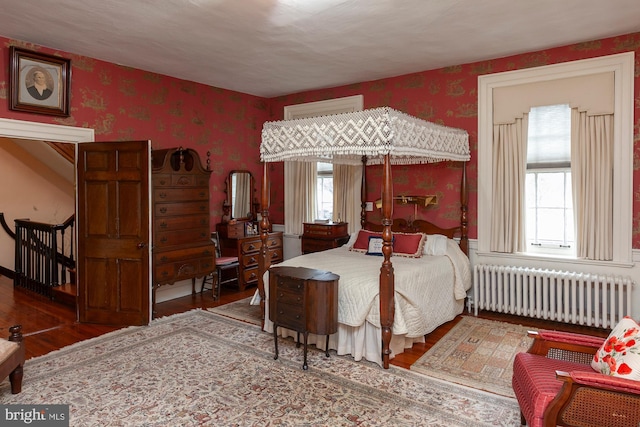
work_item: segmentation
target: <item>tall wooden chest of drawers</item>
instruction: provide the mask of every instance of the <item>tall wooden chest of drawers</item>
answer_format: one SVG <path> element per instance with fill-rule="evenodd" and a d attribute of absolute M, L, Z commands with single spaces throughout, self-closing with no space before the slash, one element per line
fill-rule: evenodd
<path fill-rule="evenodd" d="M 209 179 L 211 171 L 203 168 L 198 155 L 194 150 L 175 148 L 174 149 L 154 150 L 152 156 L 153 250 L 153 304 L 155 310 L 155 291 L 159 286 L 189 279 L 195 284 L 195 277 L 203 277 L 215 271 L 215 248 L 210 236 Z"/>
<path fill-rule="evenodd" d="M 278 355 L 277 327 L 284 327 L 304 334 L 304 354 L 303 369 L 307 370 L 307 341 L 309 333 L 327 336 L 326 343 L 326 355 L 329 356 L 328 350 L 329 335 L 337 332 L 338 326 L 338 288 L 339 276 L 331 272 L 299 267 L 276 267 L 269 268 L 269 316 L 274 325 L 275 359 Z"/>
<path fill-rule="evenodd" d="M 348 223 L 344 222 L 336 223 L 332 222 L 330 223 L 303 223 L 302 250 L 304 254 L 336 248 L 345 244 L 349 240 L 348 227 Z"/>

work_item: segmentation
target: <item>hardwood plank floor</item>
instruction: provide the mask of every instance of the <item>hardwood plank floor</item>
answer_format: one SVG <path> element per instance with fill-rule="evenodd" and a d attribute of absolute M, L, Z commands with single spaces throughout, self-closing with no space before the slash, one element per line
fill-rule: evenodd
<path fill-rule="evenodd" d="M 8 327 L 17 324 L 22 324 L 27 358 L 40 356 L 74 343 L 98 336 L 117 329 L 117 327 L 91 324 L 82 324 L 77 322 L 75 309 L 50 300 L 48 298 L 19 289 L 14 289 L 12 280 L 0 275 L 0 336 L 8 337 Z M 202 294 L 191 295 L 156 304 L 157 318 L 183 312 L 196 308 L 204 309 L 232 302 L 253 295 L 255 288 L 251 288 L 241 292 L 233 288 L 222 288 L 220 301 L 214 301 L 210 291 Z M 607 337 L 609 331 L 601 329 L 539 320 L 487 312 L 481 312 L 479 317 L 521 324 L 534 329 L 555 329 Z M 396 366 L 408 368 L 426 352 L 460 320 L 462 316 L 457 316 L 455 319 L 439 327 L 427 336 L 425 343 L 417 344 L 394 358 L 391 363 Z"/>

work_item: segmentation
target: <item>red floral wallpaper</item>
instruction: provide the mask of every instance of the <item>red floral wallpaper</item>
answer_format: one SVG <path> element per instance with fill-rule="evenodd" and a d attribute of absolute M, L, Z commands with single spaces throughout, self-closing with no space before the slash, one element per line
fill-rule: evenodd
<path fill-rule="evenodd" d="M 469 194 L 469 238 L 477 238 L 477 79 L 480 75 L 564 62 L 631 51 L 635 51 L 635 65 L 634 165 L 633 247 L 640 249 L 640 32 L 627 35 L 541 51 L 439 69 L 323 90 L 311 91 L 270 99 L 271 120 L 282 120 L 284 106 L 360 94 L 364 95 L 364 108 L 388 106 L 430 121 L 467 130 L 470 136 L 471 156 L 467 171 Z M 459 221 L 459 197 L 460 169 L 454 165 L 439 164 L 433 165 L 398 166 L 393 168 L 394 194 L 438 194 L 441 202 L 436 206 L 418 210 L 417 218 L 430 220 L 442 226 L 455 226 Z M 273 166 L 272 177 L 272 187 L 273 222 L 282 221 L 282 191 L 273 190 L 282 188 L 283 176 L 282 166 Z M 380 166 L 370 166 L 367 172 L 368 176 L 367 191 L 369 201 L 380 197 Z M 414 217 L 414 208 L 394 205 L 394 217 Z M 368 218 L 379 219 L 379 210 L 374 210 Z"/>
<path fill-rule="evenodd" d="M 627 35 L 507 57 L 328 89 L 319 90 L 266 99 L 147 72 L 1 37 L 0 80 L 0 117 L 14 119 L 95 128 L 97 141 L 131 140 L 150 139 L 154 148 L 181 146 L 197 149 L 204 161 L 207 151 L 211 151 L 212 225 L 220 220 L 225 177 L 231 169 L 249 169 L 256 178 L 259 197 L 262 169 L 259 159 L 260 130 L 265 120 L 282 120 L 283 106 L 360 94 L 364 96 L 365 108 L 388 106 L 422 118 L 468 130 L 473 157 L 468 166 L 469 196 L 469 230 L 471 239 L 477 237 L 477 79 L 478 75 L 550 64 L 629 51 L 636 52 L 634 136 L 634 209 L 633 248 L 640 248 L 640 105 L 640 32 Z M 70 58 L 72 62 L 71 115 L 66 118 L 8 111 L 8 50 L 11 45 Z M 459 218 L 459 195 L 460 169 L 453 165 L 394 166 L 393 176 L 396 194 L 435 193 L 441 195 L 439 205 L 418 211 L 418 218 L 429 219 L 444 226 L 454 226 Z M 282 164 L 269 164 L 271 179 L 271 223 L 283 223 L 283 171 Z M 368 168 L 368 200 L 376 200 L 380 193 L 380 166 Z M 413 208 L 395 207 L 395 215 L 407 218 L 414 215 Z M 378 214 L 375 210 L 370 219 L 375 219 Z"/>
<path fill-rule="evenodd" d="M 259 158 L 259 147 L 262 124 L 268 117 L 268 99 L 226 90 L 121 66 L 90 58 L 0 37 L 1 53 L 0 61 L 0 117 L 19 120 L 93 128 L 96 141 L 150 140 L 154 149 L 184 146 L 197 150 L 205 167 L 207 151 L 211 152 L 211 223 L 216 225 L 221 220 L 225 178 L 232 169 L 249 169 L 260 183 L 262 168 Z M 9 72 L 9 49 L 11 45 L 72 59 L 70 116 L 66 118 L 12 111 L 8 110 Z"/>

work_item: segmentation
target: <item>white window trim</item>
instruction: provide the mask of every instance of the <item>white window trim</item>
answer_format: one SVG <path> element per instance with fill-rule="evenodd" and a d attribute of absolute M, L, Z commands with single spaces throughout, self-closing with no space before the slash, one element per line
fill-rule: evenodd
<path fill-rule="evenodd" d="M 352 96 L 326 100 L 286 106 L 284 108 L 284 119 L 287 120 L 334 114 L 359 111 L 363 110 L 363 95 Z"/>
<path fill-rule="evenodd" d="M 491 214 L 493 193 L 492 177 L 493 105 L 493 89 L 500 87 L 517 85 L 614 71 L 615 112 L 614 121 L 614 199 L 615 205 L 613 219 L 613 261 L 607 262 L 588 261 L 592 263 L 615 264 L 632 264 L 632 239 L 633 161 L 634 65 L 634 51 L 618 54 L 539 67 L 480 76 L 478 80 L 478 243 L 478 254 L 485 256 L 498 256 L 507 255 L 508 258 L 519 257 L 531 259 L 532 255 L 506 254 L 491 253 L 490 248 Z"/>

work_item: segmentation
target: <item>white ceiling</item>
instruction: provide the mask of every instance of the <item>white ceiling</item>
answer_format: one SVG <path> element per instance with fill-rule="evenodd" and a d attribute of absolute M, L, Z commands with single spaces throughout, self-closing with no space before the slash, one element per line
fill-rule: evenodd
<path fill-rule="evenodd" d="M 40 0 L 36 3 L 23 0 L 0 0 L 0 35 L 68 52 L 231 90 L 268 97 L 377 79 L 500 57 L 640 31 L 640 0 Z"/>

